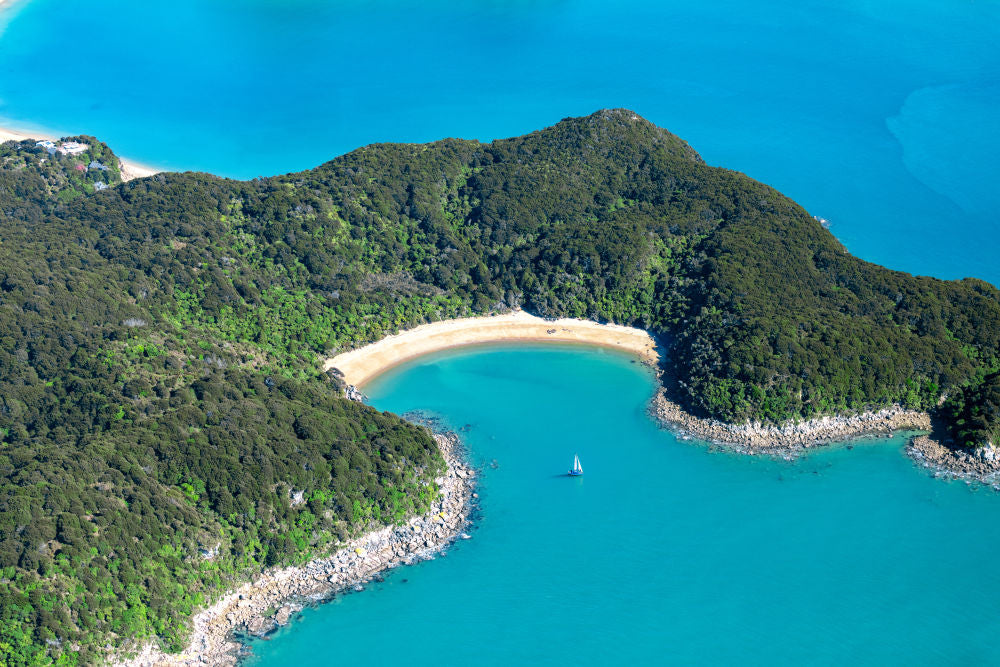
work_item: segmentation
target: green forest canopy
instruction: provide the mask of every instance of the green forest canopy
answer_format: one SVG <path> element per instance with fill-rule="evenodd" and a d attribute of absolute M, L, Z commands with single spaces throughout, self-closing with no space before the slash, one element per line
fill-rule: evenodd
<path fill-rule="evenodd" d="M 451 139 L 424 145 L 386 144 L 364 147 L 307 172 L 241 182 L 195 173 L 162 174 L 121 184 L 118 171 L 80 169 L 94 160 L 118 164 L 109 148 L 92 137 L 76 137 L 92 148 L 80 156 L 50 155 L 30 141 L 0 145 L 0 665 L 90 663 L 132 639 L 158 637 L 168 649 L 182 647 L 191 611 L 222 590 L 270 565 L 301 562 L 372 525 L 397 521 L 428 506 L 442 461 L 426 430 L 343 398 L 339 381 L 319 371 L 322 358 L 421 322 L 522 307 L 540 315 L 581 317 L 649 328 L 666 341 L 669 389 L 693 414 L 737 422 L 760 419 L 777 422 L 896 404 L 930 410 L 948 393 L 947 410 L 961 444 L 974 447 L 996 437 L 1000 292 L 981 280 L 945 281 L 896 272 L 856 259 L 794 201 L 740 173 L 707 166 L 685 142 L 623 109 L 568 119 L 540 132 L 487 144 Z M 97 192 L 98 179 L 115 187 Z"/>

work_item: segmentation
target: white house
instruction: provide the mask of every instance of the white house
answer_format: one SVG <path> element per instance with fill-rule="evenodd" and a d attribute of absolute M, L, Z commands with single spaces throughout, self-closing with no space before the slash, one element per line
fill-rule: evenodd
<path fill-rule="evenodd" d="M 63 142 L 57 150 L 62 153 L 68 155 L 76 155 L 85 152 L 89 149 L 88 145 L 75 142 Z"/>

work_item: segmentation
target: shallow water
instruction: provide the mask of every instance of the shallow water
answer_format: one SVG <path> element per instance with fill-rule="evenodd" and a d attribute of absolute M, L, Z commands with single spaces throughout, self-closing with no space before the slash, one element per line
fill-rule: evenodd
<path fill-rule="evenodd" d="M 813 213 L 832 220 L 832 230 L 855 254 L 891 267 L 946 278 L 974 276 L 1000 283 L 995 257 L 998 199 L 996 157 L 1000 143 L 1000 4 L 994 0 L 726 0 L 708 3 L 652 0 L 615 2 L 491 0 L 458 3 L 439 0 L 175 0 L 171 2 L 20 0 L 0 17 L 0 121 L 99 136 L 125 156 L 156 165 L 251 177 L 308 168 L 369 142 L 427 141 L 453 135 L 484 140 L 527 132 L 604 107 L 628 107 L 688 140 L 710 163 L 746 172 L 793 197 Z"/>
<path fill-rule="evenodd" d="M 430 410 L 462 432 L 472 460 L 482 467 L 479 514 L 470 540 L 456 543 L 443 558 L 395 570 L 383 582 L 306 612 L 269 641 L 254 641 L 252 665 L 316 665 L 375 662 L 502 664 L 517 661 L 594 664 L 665 661 L 684 663 L 936 664 L 996 662 L 1000 573 L 989 565 L 1000 548 L 1000 494 L 934 478 L 904 457 L 904 437 L 823 448 L 793 463 L 733 455 L 679 440 L 650 421 L 644 409 L 656 381 L 645 368 L 616 351 L 560 345 L 472 347 L 428 356 L 392 370 L 366 387 L 374 406 L 400 413 L 415 409 Z M 587 474 L 581 479 L 564 476 L 578 452 Z"/>
<path fill-rule="evenodd" d="M 895 268 L 946 278 L 976 276 L 999 284 L 996 156 L 1000 150 L 1000 2 L 939 0 L 724 0 L 720 2 L 531 2 L 179 0 L 172 2 L 21 0 L 0 16 L 0 124 L 98 136 L 123 155 L 159 166 L 249 177 L 307 168 L 368 142 L 510 137 L 603 107 L 628 107 L 686 139 L 712 164 L 737 169 L 774 186 L 833 223 L 831 229 L 854 254 Z M 342 596 L 254 647 L 259 665 L 359 661 L 586 662 L 974 663 L 996 662 L 997 611 L 1000 495 L 929 477 L 902 455 L 903 440 L 826 448 L 792 464 L 716 453 L 661 432 L 643 413 L 654 380 L 631 360 L 601 349 L 483 348 L 421 359 L 386 374 L 367 389 L 377 407 L 397 412 L 427 408 L 461 428 L 475 462 L 500 464 L 482 472 L 482 515 L 470 540 L 453 546 L 445 557 L 396 571 L 372 591 Z M 558 477 L 578 451 L 588 474 L 581 480 Z"/>

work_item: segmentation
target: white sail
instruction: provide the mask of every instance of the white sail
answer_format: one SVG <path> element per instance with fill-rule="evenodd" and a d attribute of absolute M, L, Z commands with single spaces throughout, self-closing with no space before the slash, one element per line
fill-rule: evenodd
<path fill-rule="evenodd" d="M 578 456 L 577 454 L 574 458 L 574 471 L 577 471 L 582 472 L 582 467 Z"/>

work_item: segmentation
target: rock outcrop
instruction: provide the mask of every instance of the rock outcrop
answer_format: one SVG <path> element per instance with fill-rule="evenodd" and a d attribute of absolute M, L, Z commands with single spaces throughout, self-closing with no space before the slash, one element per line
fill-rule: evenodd
<path fill-rule="evenodd" d="M 716 420 L 695 418 L 666 397 L 662 388 L 650 402 L 650 413 L 663 424 L 679 432 L 683 438 L 692 437 L 713 442 L 742 453 L 790 457 L 810 448 L 831 442 L 842 441 L 866 435 L 890 435 L 896 431 L 906 430 L 927 431 L 931 433 L 914 436 L 906 447 L 907 454 L 917 463 L 933 471 L 935 475 L 979 481 L 1000 490 L 1000 450 L 991 443 L 971 450 L 955 447 L 943 425 L 932 418 L 928 413 L 905 409 L 899 406 L 850 416 L 826 417 L 780 426 L 757 423 L 729 424 Z"/>
<path fill-rule="evenodd" d="M 913 438 L 907 447 L 907 452 L 917 463 L 934 471 L 936 475 L 976 481 L 993 486 L 996 490 L 1000 490 L 1000 452 L 992 444 L 974 449 L 966 449 L 950 446 L 949 438 L 940 435 L 940 428 L 934 433 Z"/>
<path fill-rule="evenodd" d="M 367 398 L 363 392 L 355 385 L 348 385 L 345 389 L 345 397 L 349 400 L 360 402 L 364 402 Z"/>
<path fill-rule="evenodd" d="M 787 455 L 825 443 L 844 440 L 865 435 L 889 434 L 899 430 L 931 430 L 930 416 L 926 413 L 896 406 L 877 411 L 848 416 L 828 416 L 780 426 L 759 423 L 731 424 L 711 419 L 702 419 L 692 416 L 666 397 L 661 389 L 651 402 L 650 411 L 654 417 L 684 434 L 728 446 L 738 451 L 751 454 Z"/>
<path fill-rule="evenodd" d="M 476 473 L 462 461 L 457 435 L 452 434 L 434 435 L 447 464 L 447 474 L 436 480 L 441 492 L 428 513 L 411 519 L 405 525 L 385 527 L 351 541 L 328 557 L 313 561 L 303 567 L 294 567 L 271 571 L 221 598 L 209 608 L 197 614 L 193 620 L 194 628 L 189 646 L 180 654 L 167 654 L 148 645 L 136 657 L 118 662 L 121 667 L 172 667 L 202 665 L 231 666 L 237 663 L 242 646 L 234 636 L 238 633 L 263 635 L 288 622 L 308 602 L 326 598 L 341 590 L 361 587 L 386 569 L 429 557 L 456 538 L 467 523 Z"/>

